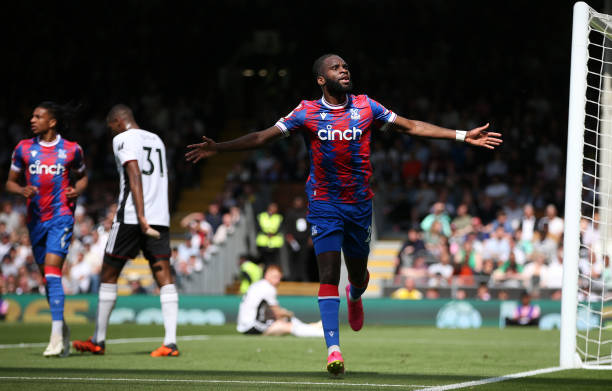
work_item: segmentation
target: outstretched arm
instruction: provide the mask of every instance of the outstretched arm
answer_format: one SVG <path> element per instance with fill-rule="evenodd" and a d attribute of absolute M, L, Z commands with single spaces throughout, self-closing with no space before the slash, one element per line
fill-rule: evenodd
<path fill-rule="evenodd" d="M 403 132 L 410 135 L 435 138 L 457 139 L 473 145 L 493 149 L 503 142 L 499 133 L 485 131 L 489 126 L 489 124 L 464 132 L 444 128 L 425 122 L 408 119 L 397 115 L 394 125 Z"/>
<path fill-rule="evenodd" d="M 186 160 L 195 163 L 202 159 L 212 156 L 218 152 L 229 151 L 239 151 L 259 148 L 267 143 L 282 137 L 281 131 L 277 126 L 273 126 L 267 129 L 248 134 L 226 142 L 217 143 L 211 139 L 205 136 L 202 137 L 202 143 L 187 145 L 188 151 L 185 155 Z"/>

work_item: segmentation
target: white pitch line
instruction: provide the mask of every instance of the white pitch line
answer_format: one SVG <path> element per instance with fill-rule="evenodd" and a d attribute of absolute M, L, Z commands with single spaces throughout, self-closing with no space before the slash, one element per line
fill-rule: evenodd
<path fill-rule="evenodd" d="M 419 391 L 442 391 L 453 390 L 467 387 L 471 387 L 514 379 L 522 378 L 526 377 L 539 375 L 564 370 L 564 368 L 558 367 L 552 367 L 550 368 L 546 368 L 530 371 L 506 375 L 498 377 L 489 378 L 473 381 L 451 384 L 440 386 L 435 386 L 416 390 Z"/>
<path fill-rule="evenodd" d="M 132 338 L 110 339 L 104 342 L 107 344 L 114 344 L 137 343 L 142 343 L 155 342 L 160 341 L 163 337 L 151 337 L 149 338 Z M 48 341 L 43 343 L 29 343 L 7 344 L 0 345 L 0 349 L 23 348 L 44 347 L 48 345 Z M 210 336 L 206 335 L 194 335 L 190 336 L 181 336 L 177 337 L 177 341 L 201 341 L 210 339 Z"/>
<path fill-rule="evenodd" d="M 200 383 L 209 384 L 213 383 L 220 384 L 241 384 L 280 385 L 296 385 L 317 386 L 321 385 L 330 386 L 338 386 L 396 388 L 405 387 L 414 388 L 423 387 L 423 385 L 399 384 L 354 383 L 334 382 L 312 382 L 298 381 L 294 382 L 284 381 L 260 381 L 238 380 L 193 379 L 152 379 L 130 378 L 97 378 L 75 377 L 36 377 L 14 376 L 0 376 L 0 380 L 22 380 L 27 381 L 32 380 L 39 381 L 37 380 L 78 381 L 85 381 L 89 382 L 93 381 L 106 382 L 137 382 L 158 383 L 162 382 L 167 383 Z"/>

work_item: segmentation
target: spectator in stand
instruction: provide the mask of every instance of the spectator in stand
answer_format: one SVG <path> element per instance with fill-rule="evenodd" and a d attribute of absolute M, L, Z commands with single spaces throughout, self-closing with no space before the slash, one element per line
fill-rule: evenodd
<path fill-rule="evenodd" d="M 445 212 L 445 207 L 444 203 L 440 202 L 435 202 L 432 208 L 432 213 L 426 216 L 425 218 L 421 223 L 421 228 L 425 233 L 429 232 L 436 221 L 440 224 L 440 230 L 443 235 L 450 238 L 452 232 L 450 224 L 450 217 Z"/>
<path fill-rule="evenodd" d="M 599 213 L 594 211 L 593 217 L 588 219 L 582 218 L 580 222 L 582 239 L 582 244 L 587 247 L 592 249 L 597 253 L 601 253 L 601 246 L 599 226 Z"/>
<path fill-rule="evenodd" d="M 510 234 L 512 234 L 514 230 L 510 221 L 505 211 L 501 210 L 499 211 L 498 211 L 496 219 L 492 222 L 491 227 L 491 232 L 495 231 L 498 227 L 502 227 L 503 228 L 505 233 Z"/>
<path fill-rule="evenodd" d="M 521 224 L 521 220 L 523 216 L 523 212 L 521 208 L 517 203 L 516 199 L 512 196 L 507 198 L 503 210 L 507 214 L 507 219 L 512 230 L 506 230 L 509 232 L 513 232 L 520 228 Z"/>
<path fill-rule="evenodd" d="M 514 233 L 514 240 L 512 246 L 512 252 L 514 255 L 518 264 L 523 265 L 529 261 L 534 250 L 533 243 L 529 240 L 524 240 L 523 238 L 522 231 L 519 227 Z"/>
<path fill-rule="evenodd" d="M 2 263 L 1 267 L 2 271 L 2 274 L 7 278 L 11 276 L 17 276 L 18 274 L 18 267 L 14 264 L 14 260 L 11 256 L 11 251 L 8 252 L 10 253 L 5 254 L 2 259 Z"/>
<path fill-rule="evenodd" d="M 473 217 L 471 223 L 472 231 L 469 233 L 475 235 L 476 240 L 479 245 L 474 244 L 477 249 L 482 243 L 482 242 L 490 237 L 490 234 L 482 223 L 482 220 L 478 217 Z"/>
<path fill-rule="evenodd" d="M 473 229 L 471 224 L 472 220 L 472 216 L 468 213 L 468 204 L 463 203 L 458 206 L 457 211 L 457 215 L 452 221 L 451 226 L 455 231 L 455 236 L 463 236 L 467 234 Z"/>
<path fill-rule="evenodd" d="M 5 233 L 0 236 L 0 257 L 4 257 L 7 253 L 8 254 L 13 245 L 11 241 L 10 234 L 6 233 Z"/>
<path fill-rule="evenodd" d="M 440 297 L 440 292 L 438 288 L 434 287 L 430 287 L 426 290 L 425 297 L 427 299 L 439 299 Z"/>
<path fill-rule="evenodd" d="M 536 219 L 534 209 L 531 204 L 526 204 L 523 208 L 523 215 L 521 219 L 520 226 L 522 233 L 521 240 L 533 241 L 534 235 L 536 228 Z"/>
<path fill-rule="evenodd" d="M 493 260 L 491 259 L 484 259 L 483 262 L 482 270 L 476 274 L 479 280 L 484 280 L 488 281 L 494 272 L 496 268 L 496 266 Z"/>
<path fill-rule="evenodd" d="M 395 259 L 396 275 L 401 274 L 403 269 L 411 268 L 413 265 L 415 257 L 424 253 L 425 249 L 425 244 L 421 238 L 419 233 L 416 229 L 412 228 L 408 230 L 407 240 L 402 245 Z"/>
<path fill-rule="evenodd" d="M 260 256 L 262 256 L 264 263 L 266 266 L 279 263 L 279 256 L 280 250 L 284 244 L 284 239 L 281 232 L 283 217 L 278 211 L 278 207 L 276 203 L 273 202 L 268 205 L 267 210 L 257 215 L 257 222 L 259 227 L 259 231 L 256 238 L 256 243 Z"/>
<path fill-rule="evenodd" d="M 181 226 L 189 229 L 189 234 L 188 238 L 189 242 L 189 247 L 195 251 L 210 241 L 213 236 L 213 228 L 206 220 L 204 214 L 199 212 L 195 212 L 187 215 L 181 221 Z"/>
<path fill-rule="evenodd" d="M 417 255 L 414 259 L 412 267 L 402 269 L 400 275 L 396 276 L 396 283 L 401 282 L 401 277 L 405 277 L 414 279 L 419 285 L 423 285 L 427 283 L 427 271 L 426 254 L 422 253 L 424 254 Z"/>
<path fill-rule="evenodd" d="M 506 261 L 499 267 L 495 270 L 492 276 L 494 281 L 499 284 L 503 284 L 504 287 L 521 287 L 523 278 L 522 274 L 523 270 L 523 266 L 517 263 L 513 253 L 510 253 L 509 259 Z"/>
<path fill-rule="evenodd" d="M 509 259 L 511 251 L 511 247 L 503 226 L 498 226 L 493 232 L 492 237 L 488 239 L 484 242 L 483 257 L 486 259 L 490 259 L 496 264 L 501 265 Z"/>
<path fill-rule="evenodd" d="M 90 289 L 90 284 L 91 282 L 90 277 L 92 273 L 91 265 L 86 261 L 84 255 L 81 251 L 77 257 L 76 263 L 70 267 L 69 276 L 73 286 L 70 287 L 72 292 L 80 294 L 88 293 Z M 89 244 L 85 247 L 89 249 Z"/>
<path fill-rule="evenodd" d="M 546 272 L 544 283 L 542 285 L 549 289 L 558 289 L 560 295 L 560 290 L 562 286 L 563 266 L 563 249 L 561 248 L 557 250 L 557 255 L 553 261 L 548 264 L 548 268 Z M 552 295 L 555 297 L 555 294 Z"/>
<path fill-rule="evenodd" d="M 423 298 L 423 294 L 415 287 L 415 283 L 414 279 L 410 278 L 406 278 L 404 283 L 404 287 L 398 289 L 391 294 L 391 298 L 395 299 L 412 300 L 419 300 Z"/>
<path fill-rule="evenodd" d="M 130 289 L 132 295 L 137 294 L 146 294 L 148 293 L 146 289 L 142 286 L 141 280 L 139 275 L 135 273 L 130 273 L 127 277 L 129 283 Z"/>
<path fill-rule="evenodd" d="M 463 289 L 457 289 L 454 294 L 454 299 L 457 300 L 463 300 L 467 299 L 467 294 L 465 290 Z"/>
<path fill-rule="evenodd" d="M 548 263 L 555 259 L 557 253 L 558 245 L 557 241 L 553 237 L 548 234 L 548 225 L 544 224 L 541 230 L 539 229 L 535 232 L 533 243 L 534 251 L 544 254 Z"/>
<path fill-rule="evenodd" d="M 477 290 L 476 297 L 478 300 L 487 301 L 491 300 L 491 295 L 489 291 L 489 289 L 486 283 L 485 282 L 481 282 Z"/>
<path fill-rule="evenodd" d="M 20 225 L 21 218 L 19 213 L 13 209 L 13 205 L 10 201 L 6 201 L 2 203 L 2 210 L 0 213 L 0 222 L 3 222 L 6 226 L 6 231 L 9 233 L 15 232 Z"/>
<path fill-rule="evenodd" d="M 217 229 L 222 223 L 222 213 L 221 215 L 219 204 L 215 203 L 211 203 L 208 208 L 208 210 L 205 216 L 205 220 L 209 223 L 212 228 L 212 233 L 215 233 Z"/>
<path fill-rule="evenodd" d="M 523 280 L 528 287 L 532 290 L 539 288 L 546 288 L 547 282 L 548 271 L 548 267 L 546 263 L 546 258 L 544 254 L 537 252 L 533 254 L 533 261 L 528 263 L 524 266 L 522 274 Z"/>
<path fill-rule="evenodd" d="M 425 232 L 424 239 L 425 246 L 433 262 L 434 261 L 439 258 L 443 252 L 448 250 L 448 243 L 447 238 L 442 232 L 442 224 L 438 221 L 434 221 L 429 230 L 430 231 Z"/>
<path fill-rule="evenodd" d="M 258 264 L 252 261 L 252 257 L 242 254 L 239 259 L 240 269 L 240 282 L 239 293 L 242 294 L 246 293 L 250 285 L 260 280 L 263 276 L 263 268 L 261 264 Z"/>
<path fill-rule="evenodd" d="M 564 225 L 563 219 L 557 216 L 557 207 L 553 204 L 549 204 L 546 208 L 545 216 L 542 217 L 538 222 L 537 228 L 541 231 L 544 230 L 544 226 L 548 226 L 548 235 L 552 237 L 558 244 L 563 233 Z"/>
<path fill-rule="evenodd" d="M 232 235 L 236 231 L 230 213 L 225 213 L 222 217 L 222 223 L 217 229 L 215 233 L 212 241 L 214 244 L 219 245 L 223 243 L 227 240 L 228 236 Z"/>
<path fill-rule="evenodd" d="M 454 261 L 454 276 L 458 277 L 458 283 L 463 286 L 468 285 L 472 285 L 474 281 L 473 275 L 481 271 L 482 269 L 482 257 L 476 250 L 474 247 L 474 239 L 468 239 L 463 244 L 461 249 L 455 254 Z"/>
<path fill-rule="evenodd" d="M 309 281 L 308 264 L 313 247 L 309 232 L 309 225 L 306 219 L 307 212 L 305 205 L 304 198 L 300 196 L 294 198 L 292 207 L 286 214 L 284 225 L 285 238 L 288 246 L 289 252 L 290 269 L 289 271 L 291 281 Z"/>
<path fill-rule="evenodd" d="M 519 304 L 515 310 L 512 318 L 506 318 L 506 325 L 519 326 L 537 326 L 539 323 L 541 313 L 541 309 L 537 304 L 535 305 L 531 304 L 531 295 L 525 290 L 521 295 L 521 300 Z"/>
<path fill-rule="evenodd" d="M 446 287 L 450 285 L 451 279 L 453 275 L 454 270 L 453 266 L 450 261 L 451 257 L 448 251 L 444 251 L 440 257 L 439 262 L 431 264 L 428 268 L 428 278 L 429 276 L 428 286 L 433 287 Z"/>

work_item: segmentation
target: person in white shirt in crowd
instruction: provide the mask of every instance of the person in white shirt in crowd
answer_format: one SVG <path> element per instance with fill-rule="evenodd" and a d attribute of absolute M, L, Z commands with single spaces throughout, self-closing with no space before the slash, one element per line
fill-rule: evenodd
<path fill-rule="evenodd" d="M 536 219 L 534 209 L 531 204 L 526 204 L 523 208 L 523 215 L 520 222 L 520 227 L 522 231 L 521 239 L 524 240 L 532 241 L 536 227 Z"/>
<path fill-rule="evenodd" d="M 12 247 L 12 244 L 9 233 L 5 233 L 1 235 L 0 236 L 0 257 L 4 257 L 9 251 Z"/>
<path fill-rule="evenodd" d="M 2 203 L 2 210 L 0 213 L 0 220 L 6 224 L 6 228 L 9 233 L 11 233 L 17 229 L 20 225 L 21 218 L 20 214 L 14 209 L 12 204 L 9 200 Z"/>
<path fill-rule="evenodd" d="M 504 227 L 500 225 L 493 232 L 491 237 L 484 242 L 483 258 L 488 259 L 492 259 L 496 264 L 502 263 L 508 260 L 510 255 L 511 249 L 510 242 L 505 232 Z"/>
<path fill-rule="evenodd" d="M 228 237 L 234 233 L 235 229 L 232 219 L 231 213 L 226 213 L 222 215 L 222 223 L 217 229 L 214 235 L 212 242 L 217 245 L 221 244 L 226 241 Z"/>
<path fill-rule="evenodd" d="M 564 225 L 564 220 L 557 215 L 557 209 L 555 205 L 549 204 L 546 208 L 545 215 L 538 222 L 537 226 L 538 230 L 542 230 L 544 225 L 548 225 L 548 234 L 558 243 L 563 233 Z"/>
<path fill-rule="evenodd" d="M 80 294 L 89 292 L 91 282 L 90 278 L 92 271 L 90 264 L 86 261 L 83 253 L 79 253 L 75 264 L 71 265 L 69 274 L 70 278 L 70 282 L 73 284 L 72 288 L 74 293 L 78 293 Z M 90 245 L 86 245 L 86 249 L 87 247 Z"/>
<path fill-rule="evenodd" d="M 304 323 L 294 316 L 293 312 L 281 307 L 277 299 L 277 289 L 282 278 L 282 269 L 277 265 L 272 264 L 267 267 L 264 273 L 264 278 L 252 284 L 243 297 L 239 309 L 237 324 L 237 331 L 244 334 L 275 336 L 291 334 L 298 337 L 323 337 L 323 330 L 320 322 L 313 324 Z"/>
<path fill-rule="evenodd" d="M 429 279 L 428 286 L 442 287 L 449 286 L 450 280 L 454 272 L 454 268 L 450 261 L 451 260 L 450 255 L 448 251 L 445 251 L 440 254 L 439 262 L 431 264 L 428 268 L 427 272 Z"/>
<path fill-rule="evenodd" d="M 545 279 L 541 286 L 551 289 L 561 289 L 562 285 L 563 267 L 563 250 L 561 247 L 557 252 L 557 257 L 553 261 L 548 264 L 548 269 L 545 275 Z"/>
<path fill-rule="evenodd" d="M 546 257 L 544 254 L 535 252 L 533 255 L 533 261 L 526 264 L 523 270 L 522 275 L 523 280 L 526 285 L 532 289 L 537 288 L 547 288 L 548 280 L 548 266 L 546 263 Z"/>

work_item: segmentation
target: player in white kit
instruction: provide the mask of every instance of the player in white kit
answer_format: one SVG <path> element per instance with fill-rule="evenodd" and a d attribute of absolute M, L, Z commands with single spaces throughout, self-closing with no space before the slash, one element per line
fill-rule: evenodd
<path fill-rule="evenodd" d="M 323 330 L 320 323 L 308 324 L 302 322 L 294 316 L 292 312 L 279 306 L 277 299 L 277 289 L 282 277 L 282 271 L 278 265 L 269 265 L 264 272 L 264 278 L 252 284 L 243 297 L 239 309 L 237 324 L 237 331 L 246 334 L 281 335 L 292 334 L 299 337 L 323 337 Z"/>
<path fill-rule="evenodd" d="M 95 354 L 104 354 L 107 325 L 117 297 L 117 280 L 126 262 L 136 257 L 141 250 L 149 263 L 155 280 L 160 288 L 160 298 L 165 330 L 165 336 L 162 346 L 151 353 L 152 357 L 169 356 L 178 356 L 179 352 L 176 343 L 176 328 L 178 313 L 178 295 L 170 268 L 168 185 L 168 175 L 165 146 L 162 141 L 156 134 L 140 129 L 130 108 L 124 105 L 116 105 L 110 111 L 107 117 L 107 124 L 114 135 L 113 142 L 113 150 L 120 177 L 120 190 L 118 207 L 106 247 L 101 276 L 95 334 L 86 341 L 74 341 L 73 347 L 82 352 L 91 352 Z"/>

